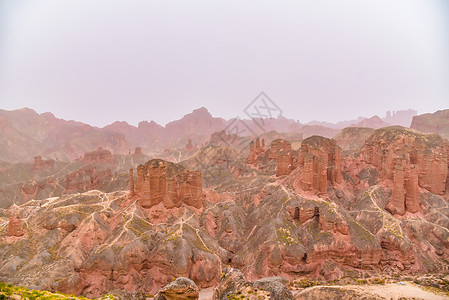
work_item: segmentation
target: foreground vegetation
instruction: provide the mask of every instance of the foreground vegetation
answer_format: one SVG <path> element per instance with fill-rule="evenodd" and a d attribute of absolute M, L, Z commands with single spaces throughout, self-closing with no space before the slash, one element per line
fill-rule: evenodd
<path fill-rule="evenodd" d="M 47 291 L 34 290 L 30 290 L 26 288 L 22 287 L 15 286 L 11 284 L 7 284 L 3 282 L 0 282 L 0 300 L 14 299 L 15 300 L 19 299 L 40 300 L 51 300 L 55 299 L 62 300 L 78 300 L 76 299 L 85 300 L 89 299 L 83 296 L 68 295 L 63 293 L 55 292 L 55 293 Z M 99 299 L 102 300 L 113 300 L 118 298 L 116 296 L 110 295 L 106 295 Z"/>

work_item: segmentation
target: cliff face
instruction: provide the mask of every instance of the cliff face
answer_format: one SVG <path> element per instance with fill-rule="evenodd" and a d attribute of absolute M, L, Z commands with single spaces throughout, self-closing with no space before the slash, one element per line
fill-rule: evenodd
<path fill-rule="evenodd" d="M 332 184 L 341 183 L 342 179 L 341 168 L 341 148 L 337 145 L 335 141 L 319 136 L 312 136 L 303 141 L 299 150 L 297 162 L 298 168 L 302 169 L 302 173 L 297 185 L 304 191 L 317 191 L 326 194 L 328 181 Z"/>
<path fill-rule="evenodd" d="M 183 203 L 200 209 L 203 205 L 202 196 L 202 179 L 201 172 L 191 171 L 180 166 L 169 162 L 157 159 L 153 159 L 142 165 L 137 168 L 137 182 L 135 191 L 138 196 L 141 206 L 145 208 L 150 208 L 162 202 L 166 209 L 178 207 Z"/>
<path fill-rule="evenodd" d="M 402 215 L 405 211 L 416 212 L 419 208 L 419 194 L 418 187 L 423 188 L 434 194 L 441 195 L 445 194 L 448 175 L 448 161 L 447 144 L 440 136 L 436 135 L 423 134 L 400 127 L 392 127 L 377 130 L 367 141 L 362 150 L 362 160 L 367 163 L 376 167 L 381 177 L 393 182 L 393 194 L 390 202 L 387 207 L 390 212 Z"/>
<path fill-rule="evenodd" d="M 277 177 L 287 175 L 294 169 L 294 163 L 292 147 L 290 142 L 286 140 L 282 139 L 276 139 L 272 141 L 269 148 L 265 150 L 265 140 L 263 139 L 256 138 L 256 140 L 250 143 L 249 154 L 247 164 L 260 169 L 267 169 L 267 165 L 272 161 L 276 162 L 275 168 Z"/>
<path fill-rule="evenodd" d="M 391 180 L 393 179 L 393 172 L 396 165 L 403 165 L 404 169 L 413 165 L 417 165 L 419 174 L 419 185 L 433 193 L 442 195 L 444 193 L 447 174 L 447 154 L 445 150 L 445 142 L 440 136 L 436 135 L 422 134 L 400 127 L 392 127 L 378 130 L 367 140 L 362 152 L 363 158 L 366 163 L 371 164 L 378 168 L 382 175 Z"/>

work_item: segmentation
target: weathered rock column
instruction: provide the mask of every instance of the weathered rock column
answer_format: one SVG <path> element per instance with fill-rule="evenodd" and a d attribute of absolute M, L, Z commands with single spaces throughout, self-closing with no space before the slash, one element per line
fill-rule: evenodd
<path fill-rule="evenodd" d="M 8 227 L 6 236 L 12 236 L 19 237 L 24 235 L 26 233 L 25 232 L 22 227 L 22 224 L 21 219 L 19 214 L 10 213 Z"/>
<path fill-rule="evenodd" d="M 133 170 L 132 167 L 129 171 L 130 181 L 130 195 L 132 198 L 135 194 L 134 187 L 134 181 Z"/>
<path fill-rule="evenodd" d="M 420 207 L 420 202 L 418 188 L 418 173 L 415 167 L 415 165 L 411 165 L 405 183 L 405 188 L 406 192 L 405 203 L 406 210 L 412 213 L 415 213 L 419 211 Z"/>
<path fill-rule="evenodd" d="M 386 209 L 393 214 L 397 214 L 402 215 L 405 213 L 404 188 L 404 176 L 403 167 L 397 164 L 393 172 L 393 186 L 392 197 L 389 203 L 387 204 Z"/>

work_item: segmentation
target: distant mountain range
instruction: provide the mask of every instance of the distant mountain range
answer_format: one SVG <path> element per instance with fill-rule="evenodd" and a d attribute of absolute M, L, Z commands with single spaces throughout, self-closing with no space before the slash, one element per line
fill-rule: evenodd
<path fill-rule="evenodd" d="M 403 111 L 389 112 L 382 118 L 375 116 L 368 118 L 360 117 L 355 120 L 332 123 L 315 121 L 304 124 L 294 120 L 282 117 L 276 118 L 244 120 L 234 118 L 228 120 L 218 117 L 213 117 L 206 108 L 202 107 L 193 111 L 179 119 L 162 126 L 153 121 L 142 121 L 136 127 L 125 122 L 115 122 L 102 128 L 95 127 L 81 122 L 63 120 L 56 117 L 51 113 L 45 113 L 39 114 L 32 109 L 26 108 L 9 111 L 0 109 L 0 142 L 5 146 L 0 149 L 0 161 L 17 162 L 31 161 L 33 157 L 39 155 L 46 159 L 53 159 L 63 161 L 72 161 L 80 157 L 85 153 L 101 147 L 108 149 L 113 153 L 126 154 L 133 151 L 135 147 L 141 147 L 144 153 L 157 153 L 169 148 L 184 148 L 190 139 L 192 144 L 198 146 L 208 142 L 211 134 L 223 130 L 231 134 L 236 134 L 240 136 L 257 136 L 273 131 L 281 133 L 287 133 L 299 140 L 314 135 L 319 135 L 330 138 L 336 136 L 344 127 L 366 127 L 375 129 L 392 125 L 399 125 L 408 127 L 417 112 L 411 109 Z M 422 128 L 431 132 L 440 130 L 438 126 L 425 127 L 422 122 L 427 123 L 431 116 L 419 118 L 414 124 L 416 129 Z M 447 118 L 447 114 L 441 118 Z"/>

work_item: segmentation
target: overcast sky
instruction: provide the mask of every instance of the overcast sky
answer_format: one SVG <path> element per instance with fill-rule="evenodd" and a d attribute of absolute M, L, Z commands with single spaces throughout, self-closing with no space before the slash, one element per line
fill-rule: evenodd
<path fill-rule="evenodd" d="M 29 107 L 41 112 L 51 111 L 59 118 L 80 120 L 100 127 L 120 119 L 136 125 L 140 120 L 154 120 L 162 125 L 204 105 L 213 115 L 228 118 L 245 115 L 243 109 L 263 90 L 282 109 L 284 116 L 304 122 L 315 120 L 337 121 L 378 114 L 383 116 L 385 111 L 413 108 L 420 113 L 449 108 L 449 0 L 363 0 L 227 1 L 71 0 L 0 0 L 0 109 Z"/>

